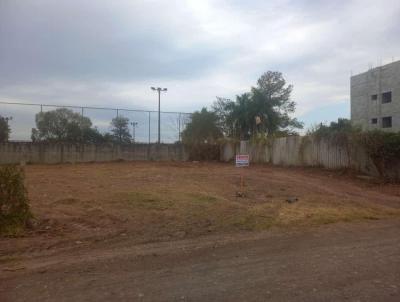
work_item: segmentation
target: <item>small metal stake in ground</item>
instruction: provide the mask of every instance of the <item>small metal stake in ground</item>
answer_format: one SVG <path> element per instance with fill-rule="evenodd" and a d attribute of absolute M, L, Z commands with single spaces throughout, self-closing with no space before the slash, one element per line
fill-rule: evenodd
<path fill-rule="evenodd" d="M 235 164 L 237 168 L 240 168 L 240 191 L 236 192 L 236 196 L 239 197 L 244 197 L 245 195 L 244 182 L 244 178 L 243 171 L 242 169 L 249 166 L 249 155 L 247 154 L 237 154 L 235 158 Z"/>

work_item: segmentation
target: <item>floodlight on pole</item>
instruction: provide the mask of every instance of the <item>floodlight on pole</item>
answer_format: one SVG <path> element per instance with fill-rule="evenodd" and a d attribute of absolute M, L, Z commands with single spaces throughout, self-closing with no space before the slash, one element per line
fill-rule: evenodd
<path fill-rule="evenodd" d="M 9 129 L 9 120 L 10 122 L 13 118 L 10 116 L 11 117 L 6 117 L 4 118 L 6 122 L 7 128 L 7 132 L 9 133 L 10 132 Z M 8 134 L 7 136 L 7 142 L 8 140 Z"/>
<path fill-rule="evenodd" d="M 7 124 L 8 127 L 9 121 L 11 121 L 13 119 L 11 115 L 10 117 L 6 117 L 4 118 Z"/>
<path fill-rule="evenodd" d="M 161 91 L 166 92 L 167 90 L 167 88 L 155 87 L 151 87 L 152 90 L 158 92 L 158 144 L 162 143 L 161 142 L 160 128 L 160 99 Z"/>

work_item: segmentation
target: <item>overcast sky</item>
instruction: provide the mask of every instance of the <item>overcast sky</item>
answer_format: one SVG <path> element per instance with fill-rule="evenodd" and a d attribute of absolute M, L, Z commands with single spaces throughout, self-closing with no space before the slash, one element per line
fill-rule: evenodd
<path fill-rule="evenodd" d="M 191 112 L 210 105 L 217 96 L 231 98 L 250 89 L 262 73 L 268 70 L 281 71 L 288 82 L 294 85 L 292 99 L 298 103 L 296 116 L 308 125 L 315 122 L 333 120 L 340 116 L 349 117 L 349 75 L 365 71 L 368 67 L 400 59 L 400 1 L 337 0 L 333 1 L 264 1 L 208 1 L 204 0 L 182 1 L 170 1 L 32 0 L 0 0 L 0 99 L 4 101 L 120 107 L 143 109 L 157 109 L 156 95 L 150 90 L 150 86 L 168 87 L 168 92 L 162 98 L 162 110 Z"/>

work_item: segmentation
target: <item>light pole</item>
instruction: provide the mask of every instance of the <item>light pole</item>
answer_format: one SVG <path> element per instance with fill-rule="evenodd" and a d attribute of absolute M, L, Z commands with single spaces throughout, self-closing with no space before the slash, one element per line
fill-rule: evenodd
<path fill-rule="evenodd" d="M 138 123 L 139 122 L 133 122 L 129 123 L 132 125 L 132 135 L 133 133 L 132 138 L 133 138 L 132 141 L 135 142 L 135 128 L 137 127 Z"/>
<path fill-rule="evenodd" d="M 167 91 L 167 88 L 163 88 L 159 87 L 155 88 L 156 87 L 151 87 L 152 90 L 158 92 L 158 144 L 160 144 L 160 97 L 161 91 Z"/>
<path fill-rule="evenodd" d="M 5 121 L 6 121 L 8 127 L 8 122 L 12 120 L 13 119 L 10 115 L 10 117 L 5 117 Z"/>
<path fill-rule="evenodd" d="M 12 117 L 7 117 L 3 118 L 5 119 L 7 127 L 6 132 L 7 130 L 7 136 L 6 138 L 8 142 L 9 139 L 9 132 L 10 134 L 9 125 L 9 121 L 13 120 L 12 119 Z"/>

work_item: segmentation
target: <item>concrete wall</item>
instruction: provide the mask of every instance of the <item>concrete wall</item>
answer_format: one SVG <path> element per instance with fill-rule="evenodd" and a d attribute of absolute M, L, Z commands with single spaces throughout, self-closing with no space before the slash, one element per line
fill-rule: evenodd
<path fill-rule="evenodd" d="M 121 160 L 133 161 L 134 160 L 175 160 L 177 161 L 186 160 L 187 156 L 182 145 L 174 144 L 162 144 L 159 146 L 155 144 L 114 145 L 110 144 L 98 145 L 61 144 L 39 143 L 33 143 L 9 142 L 0 144 L 0 164 L 14 164 L 22 162 L 47 164 L 56 163 L 98 162 Z"/>
<path fill-rule="evenodd" d="M 270 163 L 275 165 L 294 166 L 319 166 L 332 169 L 349 168 L 374 176 L 378 176 L 378 172 L 375 166 L 362 147 L 355 147 L 350 150 L 324 140 L 317 141 L 308 137 L 292 136 L 288 137 L 274 139 L 270 145 L 252 145 L 246 141 L 246 148 L 240 147 L 231 143 L 226 144 L 222 149 L 221 156 L 221 160 L 226 162 L 234 160 L 235 154 L 244 153 L 250 154 L 250 163 Z M 394 179 L 400 179 L 400 160 L 388 168 L 387 174 Z"/>
<path fill-rule="evenodd" d="M 400 131 L 400 60 L 380 67 L 375 68 L 363 73 L 351 77 L 351 119 L 353 123 L 362 126 L 363 130 L 381 129 L 389 131 Z M 382 128 L 382 118 L 392 116 L 392 128 Z M 392 102 L 388 103 L 382 103 L 382 93 L 392 91 Z M 377 118 L 377 124 L 372 124 L 372 118 Z M 377 100 L 372 100 L 371 95 L 377 95 Z"/>

